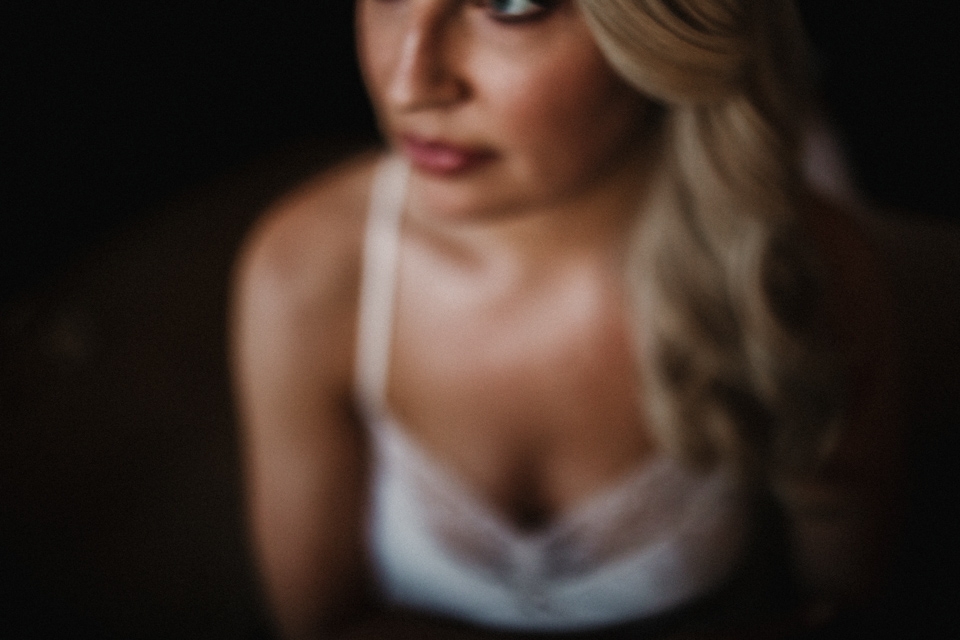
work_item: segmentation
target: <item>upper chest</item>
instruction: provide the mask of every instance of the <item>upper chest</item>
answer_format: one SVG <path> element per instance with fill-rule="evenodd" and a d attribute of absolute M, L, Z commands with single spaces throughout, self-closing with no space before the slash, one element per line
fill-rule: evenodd
<path fill-rule="evenodd" d="M 491 503 L 522 521 L 524 511 L 542 514 L 545 519 L 609 485 L 639 464 L 652 448 L 638 405 L 639 382 L 619 273 L 605 265 L 585 261 L 529 280 L 512 280 L 508 274 L 486 274 L 466 269 L 437 271 L 413 255 L 398 264 L 394 323 L 389 351 L 388 403 L 413 438 L 435 457 L 451 467 Z"/>

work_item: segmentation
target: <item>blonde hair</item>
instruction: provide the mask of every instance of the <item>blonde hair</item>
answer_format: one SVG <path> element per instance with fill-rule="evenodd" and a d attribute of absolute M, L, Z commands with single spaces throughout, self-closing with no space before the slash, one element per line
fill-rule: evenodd
<path fill-rule="evenodd" d="M 800 165 L 801 134 L 810 104 L 805 43 L 797 11 L 790 0 L 577 0 L 607 61 L 634 87 L 664 106 L 662 171 L 658 196 L 647 204 L 634 236 L 630 275 L 635 310 L 637 347 L 643 375 L 643 396 L 656 437 L 667 451 L 702 466 L 728 462 L 740 469 L 774 473 L 808 468 L 824 458 L 839 424 L 843 400 L 838 357 L 826 337 L 823 303 L 824 276 L 819 257 L 804 232 L 800 212 L 807 193 Z"/>

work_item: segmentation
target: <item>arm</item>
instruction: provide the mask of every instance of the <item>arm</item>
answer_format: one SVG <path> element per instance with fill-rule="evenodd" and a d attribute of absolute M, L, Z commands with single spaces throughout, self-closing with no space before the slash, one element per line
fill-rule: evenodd
<path fill-rule="evenodd" d="M 810 229 L 820 246 L 832 276 L 827 296 L 834 332 L 848 366 L 848 401 L 845 426 L 833 455 L 817 476 L 783 483 L 778 488 L 790 523 L 797 573 L 817 601 L 854 604 L 874 597 L 888 575 L 897 540 L 905 486 L 904 457 L 896 360 L 895 332 L 891 299 L 874 252 L 851 216 L 825 205 L 815 206 Z"/>
<path fill-rule="evenodd" d="M 350 414 L 349 385 L 352 340 L 349 254 L 346 239 L 317 233 L 315 217 L 302 214 L 297 205 L 291 205 L 263 220 L 248 242 L 237 265 L 231 330 L 233 375 L 242 434 L 249 524 L 256 558 L 269 604 L 285 637 L 309 638 L 344 624 L 364 598 L 362 513 L 364 474 L 362 441 Z"/>
<path fill-rule="evenodd" d="M 364 217 L 355 194 L 368 192 L 368 181 L 361 163 L 359 172 L 347 170 L 306 190 L 264 217 L 250 236 L 240 256 L 235 273 L 231 323 L 231 349 L 235 394 L 241 423 L 249 526 L 256 560 L 270 610 L 283 638 L 401 638 L 466 640 L 506 636 L 427 616 L 378 608 L 370 595 L 363 525 L 366 494 L 366 462 L 364 437 L 352 411 L 352 380 L 360 240 Z"/>

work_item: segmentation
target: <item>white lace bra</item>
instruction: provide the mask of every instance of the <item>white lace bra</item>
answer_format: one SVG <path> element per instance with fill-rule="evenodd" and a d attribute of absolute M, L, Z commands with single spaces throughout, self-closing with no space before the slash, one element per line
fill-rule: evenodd
<path fill-rule="evenodd" d="M 356 390 L 372 444 L 371 510 L 369 524 L 369 547 L 382 594 L 389 603 L 488 626 L 518 630 L 574 630 L 606 626 L 654 616 L 704 595 L 729 576 L 744 554 L 751 523 L 745 490 L 726 473 L 699 475 L 666 458 L 655 459 L 541 529 L 530 533 L 517 528 L 483 500 L 451 469 L 443 466 L 414 441 L 390 413 L 385 402 L 400 227 L 408 170 L 403 160 L 388 157 L 378 171 L 371 196 L 358 324 Z"/>

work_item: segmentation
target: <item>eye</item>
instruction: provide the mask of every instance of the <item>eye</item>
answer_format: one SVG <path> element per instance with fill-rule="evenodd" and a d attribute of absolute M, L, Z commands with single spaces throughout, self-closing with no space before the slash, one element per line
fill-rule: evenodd
<path fill-rule="evenodd" d="M 545 14 L 557 4 L 557 0 L 485 0 L 480 3 L 485 6 L 489 14 L 495 19 L 502 22 L 518 22 L 538 18 Z"/>

